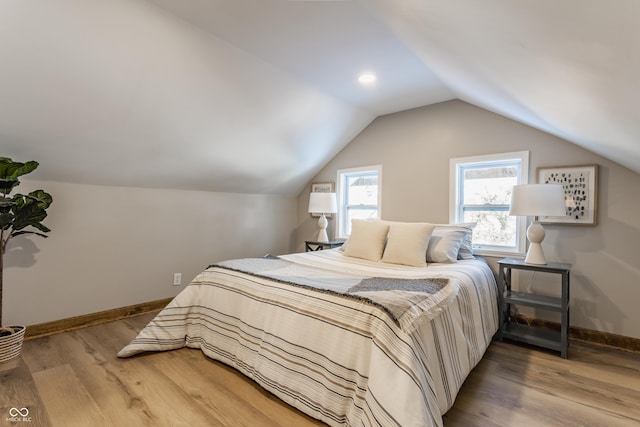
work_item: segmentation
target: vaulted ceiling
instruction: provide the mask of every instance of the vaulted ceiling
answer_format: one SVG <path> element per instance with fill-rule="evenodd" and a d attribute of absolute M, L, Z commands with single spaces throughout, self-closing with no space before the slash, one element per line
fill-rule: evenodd
<path fill-rule="evenodd" d="M 482 0 L 301 0 L 1 0 L 0 11 L 0 155 L 41 162 L 35 178 L 79 183 L 295 195 L 319 170 L 377 116 L 457 98 L 569 140 L 640 173 L 640 24 L 640 3 L 635 0 Z M 357 83 L 359 73 L 374 71 L 378 81 L 368 86 Z"/>

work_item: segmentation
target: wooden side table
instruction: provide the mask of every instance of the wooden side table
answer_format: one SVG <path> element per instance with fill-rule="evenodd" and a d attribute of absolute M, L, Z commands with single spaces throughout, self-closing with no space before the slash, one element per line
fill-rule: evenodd
<path fill-rule="evenodd" d="M 336 248 L 343 245 L 344 241 L 331 241 L 327 242 L 311 241 L 305 241 L 305 252 Z"/>
<path fill-rule="evenodd" d="M 499 278 L 498 282 L 500 299 L 499 316 L 500 327 L 498 337 L 501 341 L 504 338 L 527 343 L 554 350 L 559 351 L 562 358 L 567 358 L 569 330 L 569 309 L 570 275 L 571 264 L 557 263 L 548 263 L 544 265 L 528 264 L 518 259 L 505 258 L 499 261 Z M 553 297 L 523 292 L 516 292 L 511 290 L 511 274 L 513 269 L 560 274 L 562 288 L 561 297 Z M 559 332 L 532 326 L 518 324 L 511 321 L 510 316 L 510 310 L 511 304 L 522 305 L 561 313 L 561 323 Z"/>

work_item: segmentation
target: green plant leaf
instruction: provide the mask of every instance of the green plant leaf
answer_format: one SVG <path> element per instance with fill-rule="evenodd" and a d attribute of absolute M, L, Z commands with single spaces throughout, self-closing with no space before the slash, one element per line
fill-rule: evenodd
<path fill-rule="evenodd" d="M 0 157 L 0 179 L 11 180 L 16 180 L 20 176 L 30 173 L 38 167 L 39 163 L 35 161 L 29 161 L 25 163 L 16 162 L 9 158 Z"/>
<path fill-rule="evenodd" d="M 52 197 L 47 193 L 41 190 L 36 190 L 27 195 L 17 194 L 13 196 L 14 205 L 11 209 L 14 216 L 12 227 L 14 231 L 18 231 L 30 226 L 36 228 L 41 231 L 46 232 L 51 231 L 41 223 L 45 219 L 47 215 L 46 209 L 52 204 Z"/>
<path fill-rule="evenodd" d="M 50 194 L 42 190 L 36 190 L 29 193 L 28 197 L 35 199 L 40 207 L 43 209 L 47 209 L 51 205 L 53 200 Z"/>
<path fill-rule="evenodd" d="M 12 213 L 8 212 L 3 212 L 1 213 L 0 214 L 0 229 L 7 230 L 10 228 L 13 223 L 14 216 Z"/>
<path fill-rule="evenodd" d="M 19 180 L 15 179 L 0 178 L 0 193 L 5 194 L 5 195 L 10 193 L 12 189 L 16 187 L 20 183 Z"/>
<path fill-rule="evenodd" d="M 0 196 L 0 213 L 9 213 L 11 208 L 15 203 L 13 202 L 12 198 L 4 197 Z"/>

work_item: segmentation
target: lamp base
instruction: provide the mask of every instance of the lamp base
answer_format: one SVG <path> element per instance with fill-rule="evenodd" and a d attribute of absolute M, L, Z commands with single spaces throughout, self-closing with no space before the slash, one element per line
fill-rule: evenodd
<path fill-rule="evenodd" d="M 542 241 L 544 240 L 545 234 L 544 227 L 539 222 L 535 221 L 530 224 L 527 230 L 527 235 L 530 245 L 524 262 L 530 264 L 543 265 L 547 264 L 541 245 Z"/>
<path fill-rule="evenodd" d="M 524 262 L 528 264 L 543 265 L 547 264 L 546 258 L 543 253 L 541 245 L 538 243 L 531 243 Z"/>
<path fill-rule="evenodd" d="M 318 222 L 318 227 L 320 228 L 317 239 L 318 242 L 326 243 L 330 241 L 329 240 L 326 230 L 328 223 L 327 218 L 326 220 L 325 214 L 322 214 L 319 219 Z"/>

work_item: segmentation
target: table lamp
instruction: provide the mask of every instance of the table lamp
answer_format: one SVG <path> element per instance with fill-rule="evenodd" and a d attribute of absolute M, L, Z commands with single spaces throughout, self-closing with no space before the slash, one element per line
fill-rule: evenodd
<path fill-rule="evenodd" d="M 563 186 L 558 184 L 521 184 L 513 187 L 509 215 L 516 216 L 535 216 L 533 221 L 527 230 L 527 237 L 530 243 L 524 263 L 543 265 L 547 263 L 540 243 L 544 240 L 545 234 L 544 228 L 540 222 L 535 217 L 542 216 L 565 216 L 566 212 Z"/>
<path fill-rule="evenodd" d="M 318 221 L 318 226 L 320 229 L 318 234 L 317 241 L 325 243 L 329 241 L 326 230 L 328 223 L 325 214 L 333 213 L 337 213 L 337 206 L 336 193 L 322 192 L 310 192 L 308 213 L 322 214 L 321 215 Z"/>

